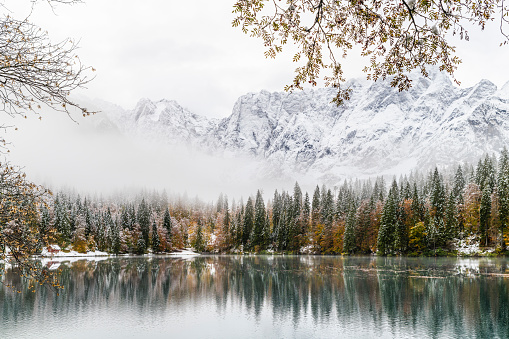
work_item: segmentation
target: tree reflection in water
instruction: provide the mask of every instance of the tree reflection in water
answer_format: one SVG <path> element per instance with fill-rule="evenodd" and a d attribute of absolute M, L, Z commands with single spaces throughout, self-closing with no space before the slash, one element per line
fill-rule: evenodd
<path fill-rule="evenodd" d="M 17 323 L 50 312 L 55 315 L 79 314 L 101 308 L 129 309 L 142 315 L 162 313 L 192 304 L 215 305 L 210 314 L 222 314 L 232 307 L 245 310 L 256 321 L 264 310 L 270 312 L 275 323 L 290 319 L 294 327 L 310 317 L 319 332 L 322 324 L 334 324 L 338 331 L 345 330 L 345 335 L 354 336 L 355 328 L 371 328 L 371 332 L 385 334 L 391 337 L 404 337 L 408 334 L 437 338 L 446 336 L 488 338 L 509 337 L 509 272 L 506 259 L 405 258 L 292 256 L 200 256 L 187 259 L 161 257 L 145 258 L 115 258 L 97 262 L 82 260 L 60 265 L 60 278 L 65 290 L 58 296 L 50 290 L 40 287 L 34 294 L 10 267 L 1 278 L 5 284 L 17 286 L 21 294 L 1 286 L 0 291 L 0 309 L 3 323 Z"/>

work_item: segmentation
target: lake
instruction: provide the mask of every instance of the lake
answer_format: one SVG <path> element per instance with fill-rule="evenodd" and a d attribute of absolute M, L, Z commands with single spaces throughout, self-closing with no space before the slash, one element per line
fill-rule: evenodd
<path fill-rule="evenodd" d="M 1 338 L 499 338 L 509 338 L 509 260 L 504 258 L 431 258 L 307 256 L 222 256 L 211 255 L 185 258 L 157 257 L 112 258 L 100 261 L 75 260 L 71 262 L 44 263 L 59 268 L 61 283 L 66 287 L 59 295 L 46 288 L 38 288 L 35 293 L 30 291 L 10 268 L 3 276 L 3 283 L 18 285 L 21 294 L 0 285 Z"/>

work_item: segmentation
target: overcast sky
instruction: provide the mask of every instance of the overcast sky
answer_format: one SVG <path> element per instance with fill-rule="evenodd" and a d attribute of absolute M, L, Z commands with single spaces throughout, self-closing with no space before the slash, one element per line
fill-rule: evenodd
<path fill-rule="evenodd" d="M 96 77 L 84 94 L 91 98 L 98 97 L 131 110 L 140 98 L 146 97 L 153 100 L 172 99 L 200 115 L 223 117 L 230 114 L 236 99 L 247 92 L 257 92 L 263 89 L 279 91 L 292 80 L 296 64 L 292 63 L 290 54 L 281 55 L 275 60 L 265 60 L 261 42 L 242 33 L 240 29 L 230 26 L 233 19 L 232 9 L 234 0 L 211 1 L 207 0 L 179 1 L 165 0 L 84 0 L 83 4 L 71 6 L 58 5 L 53 12 L 49 6 L 42 2 L 37 5 L 31 17 L 33 22 L 48 30 L 54 41 L 70 37 L 81 40 L 79 54 L 83 62 L 96 68 Z M 458 41 L 458 52 L 464 62 L 456 74 L 463 86 L 473 85 L 482 78 L 488 78 L 500 87 L 509 79 L 509 72 L 504 71 L 509 57 L 509 47 L 498 48 L 501 38 L 497 31 L 497 25 L 493 25 L 492 29 L 481 34 L 477 27 L 472 29 L 470 43 Z M 353 56 L 344 63 L 345 74 L 350 77 L 364 77 L 358 58 Z M 22 16 L 26 11 L 27 0 L 7 0 L 15 15 Z"/>
<path fill-rule="evenodd" d="M 79 54 L 83 62 L 96 68 L 96 77 L 81 94 L 93 99 L 97 97 L 131 110 L 140 98 L 176 100 L 183 106 L 200 115 L 222 117 L 229 115 L 237 98 L 243 94 L 262 90 L 281 91 L 285 85 L 291 83 L 296 65 L 291 62 L 291 54 L 281 55 L 275 60 L 265 60 L 260 42 L 231 27 L 233 0 L 203 0 L 183 1 L 161 0 L 85 0 L 85 3 L 73 6 L 58 6 L 53 10 L 41 1 L 31 15 L 31 21 L 47 30 L 53 41 L 59 41 L 69 37 L 80 39 Z M 63 185 L 84 189 L 100 190 L 133 187 L 165 188 L 176 193 L 186 192 L 213 199 L 221 192 L 244 196 L 255 193 L 255 187 L 262 187 L 251 178 L 230 176 L 223 178 L 233 168 L 237 168 L 234 173 L 244 173 L 249 164 L 243 160 L 226 164 L 223 160 L 184 154 L 178 150 L 151 148 L 148 152 L 122 138 L 98 136 L 87 129 L 87 122 L 77 125 L 64 115 L 57 114 L 40 122 L 36 119 L 25 122 L 18 119 L 7 124 L 19 126 L 19 131 L 8 131 L 6 138 L 12 142 L 10 155 L 13 163 L 22 166 L 32 180 L 58 187 Z M 506 70 L 509 53 L 508 47 L 499 48 L 500 37 L 495 24 L 490 31 L 482 33 L 477 29 L 472 29 L 470 43 L 459 42 L 458 54 L 464 61 L 456 74 L 465 87 L 473 85 L 483 78 L 490 79 L 499 87 L 509 80 L 509 74 Z M 3 0 L 18 19 L 28 15 L 28 0 Z M 363 77 L 362 66 L 355 55 L 343 64 L 346 77 Z"/>

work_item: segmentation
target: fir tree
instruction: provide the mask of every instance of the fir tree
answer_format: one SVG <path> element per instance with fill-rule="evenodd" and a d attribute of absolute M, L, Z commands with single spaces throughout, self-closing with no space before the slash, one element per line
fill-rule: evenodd
<path fill-rule="evenodd" d="M 456 203 L 462 204 L 463 202 L 463 195 L 464 189 L 466 184 L 461 165 L 458 165 L 458 167 L 454 177 L 454 181 L 452 193 Z"/>
<path fill-rule="evenodd" d="M 322 243 L 320 244 L 323 252 L 331 252 L 333 245 L 333 231 L 332 226 L 333 228 L 334 214 L 334 205 L 333 196 L 330 188 L 325 195 L 325 199 L 323 203 L 323 206 L 321 210 L 321 219 L 323 226 Z"/>
<path fill-rule="evenodd" d="M 251 245 L 253 249 L 256 247 L 260 250 L 264 250 L 264 239 L 265 213 L 265 207 L 262 196 L 260 190 L 258 190 L 255 201 L 254 212 L 254 221 L 252 234 L 251 241 Z"/>
<path fill-rule="evenodd" d="M 92 213 L 88 205 L 87 201 L 86 199 L 84 205 L 85 221 L 85 225 L 86 223 L 85 230 L 85 237 L 87 237 L 87 238 L 92 235 L 92 234 L 95 230 L 95 227 L 93 221 Z"/>
<path fill-rule="evenodd" d="M 500 226 L 499 233 L 499 240 L 502 250 L 506 250 L 506 245 L 504 235 L 509 225 L 509 152 L 505 147 L 501 152 L 499 164 L 498 181 L 498 185 L 497 190 L 499 198 L 499 211 L 498 209 Z"/>
<path fill-rule="evenodd" d="M 354 253 L 356 250 L 355 236 L 356 232 L 356 212 L 355 207 L 353 201 L 351 201 L 349 209 L 347 215 L 345 226 L 345 230 L 343 240 L 343 252 L 348 253 Z"/>
<path fill-rule="evenodd" d="M 137 240 L 136 249 L 136 254 L 140 254 L 140 255 L 145 253 L 147 247 L 145 242 L 143 238 L 141 237 Z"/>
<path fill-rule="evenodd" d="M 380 227 L 378 235 L 377 244 L 378 252 L 382 255 L 390 254 L 394 251 L 395 239 L 395 230 L 398 219 L 397 210 L 398 212 L 397 199 L 397 185 L 394 185 L 395 180 L 390 190 L 383 208 Z"/>
<path fill-rule="evenodd" d="M 302 229 L 301 233 L 304 235 L 308 235 L 309 231 L 309 224 L 311 209 L 309 197 L 308 193 L 306 191 L 302 208 Z"/>
<path fill-rule="evenodd" d="M 445 213 L 446 194 L 445 189 L 443 185 L 442 180 L 437 168 L 435 168 L 432 179 L 431 186 L 431 194 L 430 199 L 432 212 L 432 216 L 439 219 L 444 219 Z"/>
<path fill-rule="evenodd" d="M 196 251 L 200 252 L 204 252 L 205 250 L 205 241 L 203 237 L 202 227 L 202 223 L 200 219 L 198 222 L 196 237 L 195 241 L 195 245 L 194 247 Z"/>
<path fill-rule="evenodd" d="M 275 244 L 277 242 L 279 231 L 280 221 L 282 213 L 282 200 L 280 195 L 276 189 L 274 193 L 274 194 L 272 210 L 272 222 L 273 228 L 271 234 L 271 242 Z"/>
<path fill-rule="evenodd" d="M 154 220 L 152 224 L 152 248 L 153 252 L 159 252 L 160 250 L 160 238 L 157 230 L 157 226 L 155 220 Z"/>
<path fill-rule="evenodd" d="M 220 194 L 217 201 L 216 208 L 216 212 L 218 213 L 222 211 L 224 207 L 222 206 L 224 206 L 223 195 L 221 192 Z"/>
<path fill-rule="evenodd" d="M 128 207 L 127 206 L 123 206 L 121 210 L 120 220 L 120 224 L 122 229 L 130 229 L 131 223 L 129 219 Z"/>
<path fill-rule="evenodd" d="M 54 226 L 59 235 L 60 240 L 61 244 L 65 246 L 69 244 L 72 236 L 71 232 L 71 228 L 68 215 L 65 207 L 65 203 L 62 195 L 57 195 L 57 196 L 54 202 L 54 211 L 55 215 Z"/>
<path fill-rule="evenodd" d="M 111 245 L 112 253 L 117 254 L 119 254 L 121 250 L 121 244 L 120 229 L 119 222 L 115 221 L 111 230 Z"/>
<path fill-rule="evenodd" d="M 457 207 L 456 203 L 457 198 L 455 190 L 451 190 L 447 203 L 445 215 L 445 221 L 446 233 L 447 239 L 451 239 L 457 236 L 459 231 L 458 228 Z"/>
<path fill-rule="evenodd" d="M 224 214 L 222 226 L 223 233 L 225 234 L 227 238 L 226 242 L 227 242 L 228 249 L 231 245 L 231 239 L 230 235 L 231 233 L 230 226 L 231 220 L 228 203 L 228 199 L 225 195 L 224 202 Z"/>
<path fill-rule="evenodd" d="M 488 233 L 491 216 L 491 188 L 487 184 L 482 192 L 479 215 L 480 219 L 479 222 L 479 226 L 480 240 L 482 245 L 488 246 L 489 240 L 489 233 Z"/>
<path fill-rule="evenodd" d="M 395 250 L 401 253 L 405 253 L 407 251 L 409 242 L 409 231 L 406 225 L 403 221 L 401 216 L 397 220 L 395 227 Z"/>
<path fill-rule="evenodd" d="M 150 220 L 150 211 L 149 207 L 143 198 L 138 208 L 137 217 L 138 215 L 138 224 L 139 224 L 142 235 L 145 245 L 149 244 L 149 240 Z"/>
<path fill-rule="evenodd" d="M 106 251 L 111 247 L 113 235 L 113 231 L 115 230 L 115 223 L 112 216 L 111 209 L 108 207 L 103 219 L 104 227 L 104 232 L 103 236 L 104 238 L 103 247 Z"/>
<path fill-rule="evenodd" d="M 49 234 L 51 226 L 51 219 L 50 214 L 48 208 L 47 209 L 44 205 L 41 209 L 41 219 L 39 231 L 40 234 L 43 239 L 47 239 L 47 237 L 51 234 Z"/>
<path fill-rule="evenodd" d="M 311 241 L 311 246 L 317 249 L 319 245 L 319 234 L 318 225 L 320 221 L 320 208 L 321 210 L 320 201 L 320 191 L 318 185 L 317 185 L 314 191 L 312 200 L 311 211 L 311 236 L 310 243 Z"/>
<path fill-rule="evenodd" d="M 414 225 L 423 220 L 423 211 L 422 204 L 420 200 L 418 192 L 416 183 L 414 183 L 412 198 L 412 203 L 411 207 L 413 214 L 413 223 Z"/>
<path fill-rule="evenodd" d="M 253 198 L 249 197 L 245 208 L 243 220 L 242 239 L 242 244 L 244 247 L 244 249 L 249 249 L 249 242 L 253 228 L 254 224 L 254 208 L 253 204 L 252 199 Z"/>
<path fill-rule="evenodd" d="M 167 240 L 171 245 L 172 235 L 172 223 L 170 213 L 168 207 L 166 207 L 163 218 L 163 228 L 166 230 L 167 234 Z"/>

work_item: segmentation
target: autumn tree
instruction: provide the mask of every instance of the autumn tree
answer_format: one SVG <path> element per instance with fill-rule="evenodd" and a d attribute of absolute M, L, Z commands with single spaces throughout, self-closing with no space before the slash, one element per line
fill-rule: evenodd
<path fill-rule="evenodd" d="M 416 68 L 427 77 L 429 65 L 438 65 L 441 71 L 445 71 L 454 77 L 454 71 L 461 60 L 455 55 L 454 38 L 469 40 L 467 28 L 472 24 L 478 24 L 483 30 L 487 22 L 498 19 L 502 33 L 501 40 L 507 44 L 507 37 L 503 31 L 507 23 L 507 6 L 503 1 L 485 0 L 290 0 L 283 1 L 267 0 L 237 0 L 233 9 L 235 17 L 231 25 L 241 28 L 243 32 L 257 38 L 261 39 L 266 49 L 265 56 L 273 58 L 291 43 L 297 48 L 292 60 L 298 64 L 293 81 L 285 90 L 302 89 L 306 83 L 316 86 L 320 78 L 320 72 L 325 71 L 323 78 L 325 84 L 339 89 L 333 101 L 340 104 L 349 99 L 350 89 L 341 87 L 344 80 L 343 71 L 341 59 L 351 51 L 359 51 L 366 61 L 364 69 L 369 80 L 385 79 L 391 76 L 391 85 L 405 91 L 412 85 L 407 73 Z"/>
<path fill-rule="evenodd" d="M 76 40 L 70 39 L 55 43 L 50 40 L 47 32 L 29 21 L 30 17 L 20 20 L 8 15 L 0 19 L 0 109 L 10 115 L 21 115 L 26 117 L 29 112 L 39 113 L 43 106 L 68 113 L 73 106 L 82 112 L 84 116 L 92 113 L 71 99 L 68 95 L 78 88 L 83 88 L 91 79 L 88 73 L 94 69 L 83 64 L 76 53 L 78 46 Z M 58 4 L 76 4 L 82 2 L 78 0 L 44 0 L 51 6 Z M 36 0 L 28 1 L 33 6 L 40 1 Z"/>
<path fill-rule="evenodd" d="M 41 239 L 45 246 L 50 234 L 41 234 L 39 220 L 39 207 L 45 205 L 50 192 L 43 188 L 28 181 L 23 173 L 14 167 L 0 162 L 0 260 L 6 260 L 8 256 L 14 259 L 21 276 L 29 279 L 32 287 L 36 284 L 47 284 L 54 287 L 60 287 L 55 276 L 35 261 L 31 260 L 30 256 L 41 251 Z"/>
<path fill-rule="evenodd" d="M 30 16 L 20 20 L 14 18 L 11 11 L 2 3 L 0 8 L 9 13 L 0 18 L 0 110 L 11 116 L 19 115 L 25 117 L 30 113 L 40 114 L 42 108 L 47 107 L 70 114 L 72 108 L 78 109 L 85 116 L 92 113 L 71 99 L 70 94 L 78 88 L 83 88 L 91 79 L 87 72 L 94 69 L 83 64 L 75 52 L 78 48 L 76 40 L 68 39 L 55 43 L 50 40 L 47 32 L 30 22 Z M 41 196 L 45 194 L 45 190 L 27 181 L 23 173 L 7 164 L 0 164 L 0 180 L 2 219 L 0 226 L 0 242 L 3 248 L 9 248 L 11 257 L 17 262 L 22 276 L 35 278 L 36 282 L 49 283 L 53 286 L 57 286 L 55 277 L 43 270 L 37 268 L 33 262 L 26 260 L 27 256 L 34 253 L 33 235 L 39 233 L 34 220 L 38 217 L 37 208 Z M 60 219 L 65 230 L 64 234 L 65 242 L 70 242 L 74 224 L 68 221 L 76 221 L 77 214 L 73 214 L 70 218 Z M 59 4 L 78 4 L 81 0 L 25 0 L 33 8 L 39 2 L 44 2 L 52 6 Z M 3 138 L 0 142 L 5 145 Z M 0 256 L 5 256 L 4 252 Z"/>

